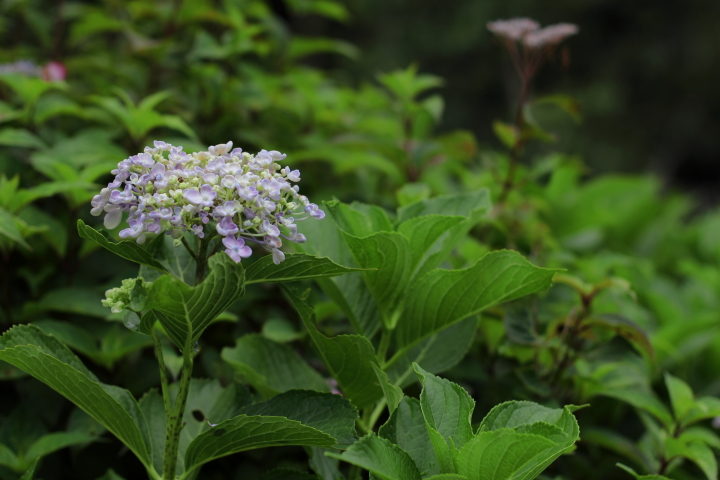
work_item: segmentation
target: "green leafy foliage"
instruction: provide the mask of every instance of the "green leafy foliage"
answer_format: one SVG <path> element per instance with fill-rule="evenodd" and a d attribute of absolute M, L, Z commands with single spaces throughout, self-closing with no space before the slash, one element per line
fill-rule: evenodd
<path fill-rule="evenodd" d="M 137 403 L 130 393 L 120 388 L 100 383 L 97 379 L 67 348 L 54 338 L 43 333 L 39 328 L 31 326 L 17 326 L 5 333 L 0 339 L 0 359 L 17 366 L 69 399 L 114 434 L 149 468 L 151 464 L 147 424 Z"/>
<path fill-rule="evenodd" d="M 423 386 L 419 402 L 406 397 L 380 430 L 380 438 L 371 433 L 361 439 L 342 454 L 329 454 L 370 471 L 376 476 L 383 479 L 456 478 L 479 479 L 535 478 L 563 453 L 571 449 L 579 437 L 579 427 L 572 413 L 573 408 L 552 409 L 529 402 L 509 402 L 495 407 L 483 420 L 475 433 L 471 425 L 471 417 L 475 404 L 466 391 L 456 384 L 429 374 L 416 365 L 415 368 Z"/>

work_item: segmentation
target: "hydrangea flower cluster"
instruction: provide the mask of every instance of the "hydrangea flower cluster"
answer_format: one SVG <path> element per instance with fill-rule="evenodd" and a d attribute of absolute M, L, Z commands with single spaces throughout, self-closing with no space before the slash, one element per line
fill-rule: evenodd
<path fill-rule="evenodd" d="M 255 156 L 234 147 L 232 142 L 212 146 L 206 151 L 189 154 L 180 147 L 156 140 L 153 147 L 145 147 L 144 151 L 120 162 L 113 172 L 116 179 L 92 199 L 92 214 L 97 216 L 105 213 L 104 226 L 109 229 L 117 227 L 121 221 L 123 212 L 129 212 L 128 223 L 129 227 L 120 231 L 120 238 L 134 238 L 139 243 L 143 243 L 148 235 L 168 234 L 179 240 L 188 231 L 200 238 L 219 234 L 227 255 L 237 263 L 252 253 L 246 242 L 253 242 L 272 252 L 274 262 L 278 264 L 286 258 L 280 248 L 284 239 L 297 243 L 305 243 L 305 236 L 298 232 L 297 222 L 311 217 L 321 220 L 326 214 L 299 192 L 300 172 L 278 164 L 287 157 L 277 151 L 260 150 Z"/>

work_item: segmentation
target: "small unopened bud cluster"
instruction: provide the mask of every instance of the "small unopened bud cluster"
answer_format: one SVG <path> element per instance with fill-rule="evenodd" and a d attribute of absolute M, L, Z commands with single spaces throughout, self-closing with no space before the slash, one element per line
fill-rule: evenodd
<path fill-rule="evenodd" d="M 124 160 L 112 172 L 116 179 L 92 199 L 92 215 L 105 214 L 104 225 L 109 229 L 117 227 L 121 221 L 123 212 L 129 213 L 128 222 L 129 227 L 120 231 L 120 238 L 134 238 L 139 243 L 143 243 L 148 235 L 168 234 L 179 240 L 188 231 L 202 239 L 207 235 L 220 234 L 227 255 L 237 263 L 252 253 L 246 242 L 251 241 L 272 252 L 274 262 L 278 264 L 286 258 L 280 249 L 283 239 L 298 243 L 305 243 L 305 236 L 298 231 L 296 222 L 310 218 L 323 219 L 325 213 L 299 192 L 300 171 L 279 165 L 287 156 L 279 152 L 262 150 L 254 155 L 232 147 L 233 143 L 215 145 L 202 152 L 186 153 L 181 146 L 173 146 L 161 141 L 154 141 L 154 147 L 146 147 L 144 152 Z"/>
<path fill-rule="evenodd" d="M 142 310 L 141 304 L 146 296 L 153 282 L 146 282 L 140 277 L 122 280 L 121 287 L 110 289 L 105 292 L 106 298 L 101 301 L 102 305 L 111 308 L 112 313 L 119 313 L 125 309 L 129 310 L 138 311 Z"/>

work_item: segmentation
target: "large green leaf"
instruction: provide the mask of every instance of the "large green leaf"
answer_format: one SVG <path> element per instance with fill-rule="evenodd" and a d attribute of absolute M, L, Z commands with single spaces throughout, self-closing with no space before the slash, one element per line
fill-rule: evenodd
<path fill-rule="evenodd" d="M 545 290 L 550 287 L 555 271 L 537 267 L 531 264 L 515 251 L 499 251 L 487 254 L 473 266 L 463 270 L 436 270 L 429 273 L 411 286 L 405 309 L 396 330 L 396 340 L 402 353 L 429 336 L 493 305 Z"/>
<path fill-rule="evenodd" d="M 485 431 L 491 431 L 504 428 L 516 428 L 520 426 L 541 422 L 557 426 L 565 433 L 572 436 L 577 435 L 577 429 L 575 420 L 568 408 L 558 409 L 549 408 L 529 401 L 510 401 L 495 406 L 484 418 L 478 428 L 478 432 Z"/>
<path fill-rule="evenodd" d="M 495 406 L 482 421 L 475 438 L 469 442 L 460 453 L 459 465 L 465 462 L 465 467 L 460 467 L 459 472 L 472 480 L 477 479 L 511 478 L 519 480 L 530 480 L 537 476 L 558 457 L 572 448 L 579 437 L 579 429 L 576 419 L 572 413 L 577 407 L 565 407 L 561 409 L 553 409 L 525 401 L 518 402 L 512 401 Z M 504 452 L 507 461 L 493 463 L 499 452 Z M 496 471 L 495 476 L 483 476 L 483 471 Z M 481 457 L 485 459 L 480 461 L 476 458 Z"/>
<path fill-rule="evenodd" d="M 377 436 L 371 432 L 356 442 L 341 454 L 327 453 L 327 455 L 361 467 L 369 471 L 381 480 L 421 480 L 421 475 L 412 458 L 398 446 L 383 438 Z"/>
<path fill-rule="evenodd" d="M 420 403 L 416 398 L 404 397 L 386 423 L 380 427 L 378 434 L 401 448 L 411 456 L 420 472 L 424 476 L 440 473 L 439 464 L 426 425 L 425 419 L 422 413 Z"/>
<path fill-rule="evenodd" d="M 541 462 L 545 457 L 546 452 L 551 452 L 556 443 L 539 435 L 519 433 L 511 429 L 500 429 L 494 431 L 482 432 L 469 441 L 460 452 L 457 461 L 458 473 L 465 476 L 470 480 L 483 480 L 530 479 L 535 477 L 524 474 L 532 466 Z"/>
<path fill-rule="evenodd" d="M 403 235 L 393 232 L 381 232 L 362 238 L 343 232 L 344 237 L 356 263 L 362 268 L 368 269 L 362 272 L 362 276 L 380 311 L 385 328 L 390 330 L 394 329 L 400 316 L 406 296 L 405 292 L 412 273 L 412 255 L 408 241 Z"/>
<path fill-rule="evenodd" d="M 113 242 L 109 237 L 106 232 L 99 232 L 86 224 L 81 220 L 77 220 L 78 232 L 81 237 L 92 241 L 104 248 L 121 257 L 139 264 L 148 266 L 167 274 L 166 268 L 152 258 L 151 254 L 142 248 L 134 241 L 129 241 Z"/>
<path fill-rule="evenodd" d="M 154 310 L 158 315 L 158 319 L 173 342 L 180 348 L 192 347 L 207 326 L 221 313 L 239 298 L 244 293 L 244 278 L 242 266 L 233 262 L 226 254 L 213 255 L 208 262 L 210 272 L 202 283 L 194 287 L 189 286 L 181 280 L 167 274 L 154 281 L 149 293 L 145 308 Z"/>
<path fill-rule="evenodd" d="M 300 446 L 331 447 L 336 444 L 336 439 L 325 433 L 296 421 L 281 417 L 269 417 L 240 415 L 231 419 L 218 424 L 194 439 L 187 448 L 185 456 L 185 470 L 189 473 L 211 460 L 235 453 L 253 449 L 275 446 L 287 446 L 296 445 Z"/>
<path fill-rule="evenodd" d="M 292 389 L 309 389 L 328 392 L 329 389 L 322 376 L 305 363 L 290 346 L 278 343 L 256 334 L 250 334 L 239 338 L 233 348 L 227 347 L 222 350 L 221 356 L 245 381 L 251 385 L 260 393 L 267 398 Z"/>
<path fill-rule="evenodd" d="M 331 436 L 337 440 L 336 448 L 345 448 L 357 440 L 355 429 L 355 423 L 358 417 L 358 412 L 349 401 L 335 394 L 304 390 L 291 390 L 264 402 L 254 404 L 243 407 L 238 413 L 250 416 L 273 416 L 283 417 L 300 422 L 304 425 L 314 428 Z"/>
<path fill-rule="evenodd" d="M 297 310 L 310 335 L 316 350 L 331 374 L 338 382 L 340 388 L 345 396 L 359 409 L 369 406 L 382 397 L 383 392 L 378 383 L 372 363 L 376 362 L 375 351 L 372 345 L 367 338 L 357 335 L 341 335 L 331 338 L 326 337 L 317 330 L 315 323 L 315 312 L 294 292 L 285 288 L 286 295 Z"/>
<path fill-rule="evenodd" d="M 136 401 L 128 391 L 100 383 L 97 379 L 68 348 L 55 338 L 44 333 L 37 327 L 30 325 L 22 325 L 10 329 L 0 339 L 0 359 L 20 368 L 60 393 L 78 406 L 115 435 L 134 453 L 147 468 L 152 468 L 149 440 L 146 421 Z"/>
<path fill-rule="evenodd" d="M 246 285 L 255 283 L 268 282 L 298 281 L 299 280 L 338 276 L 346 273 L 358 271 L 360 269 L 345 267 L 334 262 L 328 258 L 321 258 L 305 254 L 287 254 L 285 260 L 279 265 L 274 264 L 271 256 L 267 255 L 253 263 L 246 271 Z"/>
<path fill-rule="evenodd" d="M 463 388 L 454 383 L 431 374 L 424 370 L 418 365 L 414 363 L 414 367 L 423 387 L 420 397 L 422 412 L 428 427 L 437 431 L 450 446 L 451 441 L 456 448 L 461 449 L 473 434 L 471 423 L 472 414 L 476 403 Z"/>

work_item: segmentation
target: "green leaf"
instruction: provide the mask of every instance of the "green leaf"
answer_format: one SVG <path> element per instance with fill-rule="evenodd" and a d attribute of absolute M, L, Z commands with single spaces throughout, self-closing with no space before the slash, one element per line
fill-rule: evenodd
<path fill-rule="evenodd" d="M 428 215 L 434 215 L 461 216 L 473 219 L 477 219 L 491 208 L 491 204 L 489 191 L 484 188 L 473 192 L 447 195 L 443 195 L 424 200 L 402 207 L 398 209 L 398 222 L 402 223 L 412 218 Z"/>
<path fill-rule="evenodd" d="M 336 53 L 347 57 L 351 59 L 358 59 L 360 51 L 350 43 L 338 40 L 327 38 L 306 38 L 294 36 L 290 45 L 288 52 L 289 59 L 296 60 L 311 55 L 321 53 Z"/>
<path fill-rule="evenodd" d="M 655 474 L 647 475 L 640 475 L 636 473 L 633 469 L 627 466 L 620 463 L 616 463 L 616 466 L 622 469 L 636 478 L 634 479 L 643 480 L 671 480 L 670 478 L 660 475 L 653 475 Z"/>
<path fill-rule="evenodd" d="M 509 149 L 513 149 L 519 141 L 521 136 L 520 132 L 516 126 L 505 123 L 495 119 L 492 124 L 493 131 L 502 144 Z"/>
<path fill-rule="evenodd" d="M 211 460 L 232 454 L 253 449 L 275 446 L 313 446 L 330 448 L 336 444 L 336 439 L 329 435 L 299 422 L 281 417 L 268 417 L 240 415 L 216 425 L 206 432 L 196 437 L 188 447 L 185 456 L 185 469 L 188 474 Z"/>
<path fill-rule="evenodd" d="M 299 280 L 338 276 L 346 273 L 359 271 L 360 269 L 344 267 L 327 258 L 320 258 L 305 254 L 287 254 L 285 260 L 279 265 L 274 264 L 270 255 L 264 256 L 246 269 L 246 285 L 255 283 L 268 282 L 299 281 Z"/>
<path fill-rule="evenodd" d="M 53 196 L 60 193 L 68 193 L 78 189 L 90 190 L 91 191 L 95 189 L 95 185 L 87 182 L 73 181 L 56 181 L 41 184 L 27 189 L 22 189 L 18 191 L 16 196 L 12 200 L 9 207 L 11 211 L 16 212 L 28 204 L 38 199 Z"/>
<path fill-rule="evenodd" d="M 460 239 L 465 235 L 470 227 L 469 223 L 465 217 L 440 215 L 433 214 L 412 218 L 398 225 L 398 232 L 408 240 L 412 258 L 412 271 L 410 278 L 417 278 L 440 265 Z"/>
<path fill-rule="evenodd" d="M 40 461 L 36 460 L 25 473 L 21 476 L 19 480 L 33 480 L 34 474 L 37 467 Z"/>
<path fill-rule="evenodd" d="M 684 457 L 696 464 L 703 472 L 708 480 L 717 480 L 718 476 L 718 467 L 716 459 L 712 449 L 703 442 L 699 441 L 693 441 L 686 443 L 681 439 L 671 437 L 667 437 L 664 443 L 664 457 L 668 459 L 675 457 Z"/>
<path fill-rule="evenodd" d="M 417 363 L 425 370 L 431 373 L 436 374 L 450 369 L 464 358 L 474 339 L 477 322 L 477 318 L 472 316 L 433 335 L 412 348 L 403 356 L 393 363 L 387 371 L 389 379 L 395 384 L 402 388 L 416 381 L 412 363 Z"/>
<path fill-rule="evenodd" d="M 603 314 L 593 316 L 583 322 L 583 325 L 590 328 L 596 327 L 612 331 L 626 339 L 630 342 L 642 353 L 647 354 L 650 358 L 654 358 L 655 354 L 650 340 L 645 332 L 634 322 L 622 316 L 613 314 Z"/>
<path fill-rule="evenodd" d="M 27 462 L 32 462 L 59 450 L 70 446 L 79 445 L 84 445 L 93 442 L 96 438 L 88 434 L 76 432 L 58 432 L 45 435 L 33 443 L 28 449 L 24 457 Z"/>
<path fill-rule="evenodd" d="M 325 456 L 325 453 L 332 450 L 315 447 L 308 448 L 309 460 L 309 466 L 317 475 L 322 480 L 345 480 L 344 476 L 340 471 L 338 467 L 339 462 L 337 459 Z"/>
<path fill-rule="evenodd" d="M 449 473 L 451 474 L 442 474 L 434 475 L 430 477 L 426 477 L 426 480 L 468 480 L 467 477 L 463 476 L 464 475 L 455 474 Z"/>
<path fill-rule="evenodd" d="M 720 416 L 720 399 L 713 397 L 699 397 L 694 401 L 694 406 L 686 415 L 682 422 L 683 425 L 687 425 L 702 420 L 715 417 Z"/>
<path fill-rule="evenodd" d="M 287 298 L 291 302 L 298 312 L 309 333 L 315 348 L 330 373 L 338 382 L 340 388 L 345 396 L 359 409 L 368 407 L 384 395 L 379 385 L 372 365 L 376 360 L 374 347 L 367 338 L 357 335 L 340 335 L 333 338 L 329 338 L 320 333 L 315 326 L 315 312 L 295 292 L 283 287 Z"/>
<path fill-rule="evenodd" d="M 439 464 L 426 426 L 419 400 L 409 397 L 404 397 L 386 423 L 380 427 L 378 434 L 383 438 L 398 446 L 410 455 L 420 472 L 424 476 L 440 473 Z"/>
<path fill-rule="evenodd" d="M 249 334 L 239 338 L 234 348 L 226 347 L 221 352 L 222 359 L 226 362 L 246 381 L 251 385 L 262 395 L 267 398 L 289 390 L 302 388 L 328 392 L 329 388 L 323 378 L 314 370 L 287 345 L 281 344 L 256 334 Z"/>
<path fill-rule="evenodd" d="M 17 147 L 41 149 L 46 147 L 45 143 L 39 138 L 28 130 L 12 128 L 5 128 L 0 131 L 0 145 L 13 147 Z"/>
<path fill-rule="evenodd" d="M 14 216 L 4 209 L 0 208 L 0 236 L 3 236 L 21 245 L 27 249 L 31 248 L 25 241 L 17 227 Z"/>
<path fill-rule="evenodd" d="M 63 82 L 47 82 L 39 78 L 29 78 L 28 76 L 20 74 L 0 74 L 0 80 L 4 82 L 18 94 L 25 103 L 29 104 L 33 103 L 46 91 L 54 89 L 64 89 L 68 85 Z"/>
<path fill-rule="evenodd" d="M 665 377 L 665 382 L 670 398 L 673 411 L 676 419 L 681 420 L 685 415 L 687 413 L 695 407 L 694 395 L 690 387 L 684 382 L 678 378 L 666 372 Z"/>
<path fill-rule="evenodd" d="M 380 310 L 385 328 L 390 330 L 394 329 L 401 314 L 405 298 L 405 290 L 412 273 L 412 256 L 407 239 L 402 234 L 391 232 L 382 232 L 361 238 L 342 232 L 356 262 L 361 268 L 366 269 L 362 274 L 365 283 Z"/>
<path fill-rule="evenodd" d="M 457 464 L 459 473 L 471 480 L 532 479 L 543 470 L 538 471 L 534 476 L 528 474 L 530 470 L 535 471 L 537 466 L 545 464 L 546 458 L 556 445 L 553 441 L 538 435 L 519 433 L 511 429 L 501 429 L 481 432 L 469 441 L 459 453 Z"/>
<path fill-rule="evenodd" d="M 364 204 L 357 202 L 350 204 L 346 204 L 335 201 L 325 202 L 326 208 L 339 228 L 343 231 L 357 237 L 366 237 L 374 233 L 381 232 L 393 232 L 394 228 L 385 210 L 377 206 Z"/>
<path fill-rule="evenodd" d="M 246 406 L 241 409 L 239 413 L 250 416 L 259 416 L 282 417 L 297 421 L 307 426 L 314 428 L 331 436 L 337 440 L 336 448 L 345 448 L 357 440 L 355 425 L 358 415 L 356 408 L 347 400 L 335 394 L 304 390 L 293 390 L 278 395 L 267 401 Z"/>
<path fill-rule="evenodd" d="M 244 293 L 244 276 L 242 266 L 233 262 L 226 254 L 212 256 L 208 263 L 210 273 L 201 284 L 191 287 L 175 277 L 165 275 L 154 281 L 148 295 L 146 308 L 155 310 L 158 315 L 158 319 L 173 342 L 182 349 L 191 348 L 208 325 Z"/>
<path fill-rule="evenodd" d="M 189 285 L 194 285 L 196 268 L 196 262 L 185 246 L 175 246 L 173 237 L 166 235 L 160 235 L 151 242 L 146 251 L 153 259 L 163 267 L 162 271 L 151 267 L 145 264 L 140 264 L 139 274 L 145 281 L 152 282 L 161 276 L 164 271 L 168 273 Z M 191 247 L 196 250 L 196 244 L 197 236 L 188 234 L 185 237 Z"/>
<path fill-rule="evenodd" d="M 451 442 L 456 448 L 461 449 L 473 434 L 471 423 L 472 413 L 476 403 L 463 388 L 454 383 L 431 374 L 424 370 L 418 365 L 413 365 L 423 387 L 420 397 L 420 402 L 423 414 L 429 428 L 436 430 L 450 446 Z"/>
<path fill-rule="evenodd" d="M 401 207 L 420 201 L 425 200 L 430 197 L 431 191 L 430 187 L 423 183 L 407 183 L 400 188 L 396 193 L 398 203 Z"/>
<path fill-rule="evenodd" d="M 0 466 L 6 466 L 14 470 L 20 469 L 20 461 L 17 456 L 9 447 L 5 445 L 0 443 Z"/>
<path fill-rule="evenodd" d="M 390 414 L 394 412 L 404 395 L 402 389 L 390 383 L 387 374 L 378 366 L 374 363 L 371 363 L 377 377 L 377 379 L 384 394 Z"/>
<path fill-rule="evenodd" d="M 152 345 L 153 341 L 147 337 L 139 336 L 117 325 L 111 325 L 104 329 L 100 339 L 97 338 L 87 330 L 73 323 L 51 320 L 40 320 L 32 323 L 45 332 L 54 336 L 76 351 L 91 358 L 95 362 L 108 368 L 112 368 L 116 362 L 129 353 Z"/>
<path fill-rule="evenodd" d="M 720 437 L 711 430 L 703 427 L 695 426 L 697 427 L 690 427 L 683 431 L 679 438 L 681 440 L 686 442 L 697 441 L 703 442 L 715 449 L 720 449 Z M 585 439 L 585 433 L 582 438 Z"/>
<path fill-rule="evenodd" d="M 137 263 L 151 267 L 164 273 L 167 273 L 167 269 L 151 257 L 153 256 L 133 241 L 122 241 L 117 243 L 112 241 L 107 233 L 103 231 L 98 231 L 87 225 L 82 220 L 78 220 L 78 232 L 81 237 L 96 243 L 102 247 L 121 257 L 131 261 Z"/>
<path fill-rule="evenodd" d="M 45 334 L 38 328 L 31 325 L 21 325 L 8 330 L 0 339 L 0 359 L 20 368 L 60 393 L 78 406 L 120 439 L 140 460 L 147 468 L 151 468 L 151 459 L 148 451 L 149 441 L 146 422 L 135 400 L 129 392 L 120 388 L 103 384 L 61 343 L 53 337 Z"/>
<path fill-rule="evenodd" d="M 408 349 L 429 336 L 493 305 L 545 290 L 551 285 L 555 271 L 534 266 L 517 253 L 510 251 L 490 252 L 474 265 L 464 270 L 436 270 L 429 273 L 413 284 L 406 303 L 406 308 L 396 330 L 396 339 L 399 349 Z"/>
<path fill-rule="evenodd" d="M 96 480 L 125 480 L 124 478 L 119 475 L 111 469 L 108 469 L 106 473 L 101 477 L 100 477 Z"/>
<path fill-rule="evenodd" d="M 568 407 L 561 409 L 548 408 L 529 401 L 510 401 L 495 406 L 485 417 L 478 428 L 478 432 L 485 431 L 492 431 L 504 428 L 516 428 L 522 425 L 527 425 L 542 422 L 559 427 L 565 434 L 576 437 L 579 432 L 576 422 Z"/>
<path fill-rule="evenodd" d="M 398 446 L 391 443 L 386 439 L 378 437 L 372 432 L 363 437 L 341 454 L 327 453 L 327 455 L 361 467 L 369 471 L 381 480 L 421 480 L 421 475 L 412 458 Z"/>
<path fill-rule="evenodd" d="M 262 331 L 263 336 L 277 343 L 286 343 L 301 339 L 306 335 L 303 331 L 298 331 L 293 324 L 283 319 L 276 319 L 278 318 L 268 320 L 263 324 Z"/>

